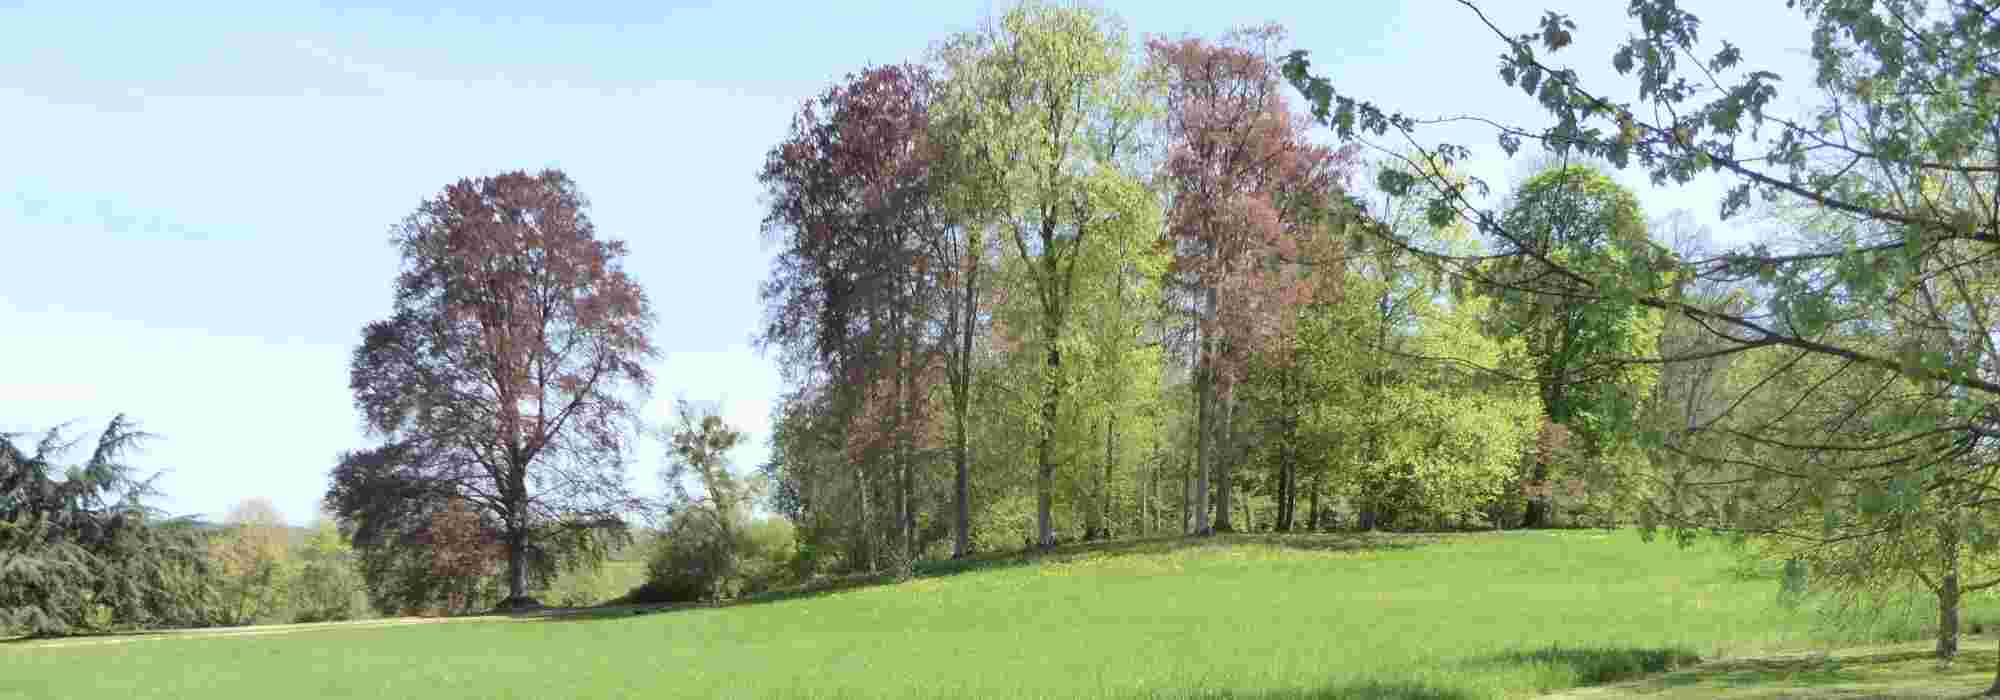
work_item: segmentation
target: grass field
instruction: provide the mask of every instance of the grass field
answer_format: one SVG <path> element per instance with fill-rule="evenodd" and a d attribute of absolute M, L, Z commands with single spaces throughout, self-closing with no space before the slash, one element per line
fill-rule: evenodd
<path fill-rule="evenodd" d="M 1513 697 L 1610 681 L 1706 658 L 1830 646 L 1860 640 L 1921 638 L 1928 611 L 1919 605 L 1860 626 L 1830 628 L 1809 607 L 1790 610 L 1775 605 L 1776 584 L 1732 571 L 1730 557 L 1712 546 L 1685 551 L 1626 532 L 1539 532 L 1428 537 L 1222 537 L 1192 546 L 1176 541 L 1151 541 L 1024 562 L 997 560 L 900 584 L 732 607 L 529 622 L 516 621 L 319 630 L 261 637 L 149 639 L 118 644 L 54 648 L 27 642 L 0 646 L 0 698 L 203 698 L 329 697 L 518 698 L 599 697 L 1001 697 L 1468 698 Z M 2000 606 L 1985 597 L 1969 603 L 1968 622 L 2000 619 Z M 1968 658 L 1983 659 L 1989 650 L 1968 646 Z"/>

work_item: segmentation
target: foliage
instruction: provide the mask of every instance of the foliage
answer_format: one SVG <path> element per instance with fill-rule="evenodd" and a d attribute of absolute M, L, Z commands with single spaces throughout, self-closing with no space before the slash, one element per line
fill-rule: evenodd
<path fill-rule="evenodd" d="M 312 524 L 304 541 L 298 545 L 293 556 L 296 562 L 296 578 L 291 589 L 295 622 L 316 622 L 358 619 L 369 614 L 365 582 L 360 573 L 357 555 L 331 518 L 321 517 Z"/>
<path fill-rule="evenodd" d="M 0 628 L 45 635 L 166 626 L 201 626 L 218 622 L 203 541 L 189 520 L 162 519 L 141 500 L 151 494 L 151 479 L 140 479 L 126 457 L 150 437 L 122 414 L 109 421 L 82 462 L 70 464 L 61 461 L 82 443 L 59 427 L 35 437 L 30 451 L 21 434 L 0 434 Z"/>
<path fill-rule="evenodd" d="M 952 36 L 939 53 L 949 75 L 938 109 L 965 131 L 951 141 L 954 162 L 989 179 L 991 185 L 967 191 L 984 198 L 962 204 L 967 213 L 981 217 L 964 225 L 996 227 L 1003 245 L 1021 265 L 1025 288 L 1036 304 L 1031 337 L 1041 366 L 1036 384 L 1036 543 L 1042 547 L 1055 544 L 1054 508 L 1059 457 L 1058 427 L 1073 369 L 1064 361 L 1063 340 L 1072 330 L 1079 259 L 1108 231 L 1134 226 L 1158 208 L 1154 196 L 1121 161 L 1142 145 L 1135 138 L 1146 103 L 1123 25 L 1117 19 L 1095 9 L 1028 3 L 1012 8 L 985 30 Z"/>
<path fill-rule="evenodd" d="M 2000 77 L 1989 58 L 2000 42 L 1990 7 L 1974 2 L 1808 0 L 1789 4 L 1810 22 L 1816 104 L 1791 115 L 1777 98 L 1783 76 L 1755 69 L 1752 52 L 1730 44 L 1702 46 L 1699 17 L 1668 0 L 1635 0 L 1627 11 L 1639 27 L 1609 58 L 1611 69 L 1636 81 L 1638 103 L 1620 103 L 1555 60 L 1578 27 L 1562 12 L 1545 13 L 1538 32 L 1507 34 L 1470 0 L 1460 1 L 1501 43 L 1499 79 L 1524 91 L 1553 122 L 1540 129 L 1485 120 L 1509 154 L 1530 140 L 1555 153 L 1642 167 L 1655 184 L 1686 183 L 1707 172 L 1725 180 L 1724 217 L 1752 210 L 1753 195 L 1778 213 L 1781 234 L 1707 256 L 1635 255 L 1614 266 L 1543 259 L 1572 300 L 1652 307 L 1700 325 L 1712 346 L 1659 360 L 1715 368 L 1714 359 L 1732 353 L 1730 398 L 1713 411 L 1680 411 L 1687 422 L 1619 431 L 1672 456 L 1655 463 L 1664 492 L 1643 514 L 1685 542 L 1706 528 L 1750 533 L 1867 587 L 1922 573 L 1940 595 L 1940 654 L 1950 649 L 1958 544 L 1991 520 L 1991 461 L 1982 456 L 2000 398 L 1985 271 L 2000 235 L 2000 192 L 1993 188 Z M 1425 121 L 1338 93 L 1299 50 L 1287 58 L 1286 77 L 1314 103 L 1315 114 L 1345 138 L 1394 135 L 1417 143 Z M 1533 233 L 1472 204 L 1483 183 L 1384 174 L 1385 185 L 1424 199 L 1436 219 L 1468 218 L 1490 236 L 1521 246 Z M 1470 156 L 1463 145 L 1422 146 L 1416 161 L 1447 166 Z M 1477 261 L 1429 251 L 1454 274 L 1471 275 Z M 1684 293 L 1690 285 L 1724 285 L 1727 293 Z"/>
<path fill-rule="evenodd" d="M 1520 476 L 1520 486 L 1528 495 L 1523 524 L 1531 528 L 1550 525 L 1554 483 L 1581 484 L 1583 474 L 1608 471 L 1588 467 L 1612 459 L 1635 431 L 1638 408 L 1658 377 L 1655 366 L 1628 361 L 1649 356 L 1659 347 L 1659 313 L 1619 294 L 1594 299 L 1583 286 L 1559 277 L 1563 271 L 1593 277 L 1629 269 L 1632 260 L 1648 261 L 1663 252 L 1651 241 L 1636 196 L 1593 167 L 1558 161 L 1529 177 L 1514 193 L 1501 219 L 1510 234 L 1502 237 L 1496 263 L 1472 270 L 1478 290 L 1497 297 L 1494 333 L 1526 339 L 1512 364 L 1529 376 L 1542 405 L 1537 419 L 1538 447 L 1527 459 L 1531 466 Z M 1588 489 L 1603 492 L 1634 488 L 1633 484 L 1599 478 Z M 1559 452 L 1577 462 L 1566 475 L 1554 472 L 1552 460 Z"/>
<path fill-rule="evenodd" d="M 728 453 L 741 443 L 745 434 L 727 424 L 712 408 L 703 408 L 683 399 L 677 402 L 675 423 L 669 435 L 669 468 L 662 474 L 672 500 L 669 506 L 672 516 L 649 563 L 647 582 L 633 597 L 653 601 L 718 600 L 742 589 L 744 579 L 761 575 L 764 562 L 758 547 L 773 544 L 752 539 L 749 527 L 751 507 L 766 486 L 759 477 L 742 478 L 730 469 Z"/>
<path fill-rule="evenodd" d="M 254 498 L 238 503 L 224 518 L 224 531 L 210 540 L 209 556 L 217 569 L 220 604 L 225 624 L 244 625 L 273 618 L 285 605 L 300 572 L 291 555 L 288 529 L 282 517 L 267 499 Z"/>
<path fill-rule="evenodd" d="M 617 514 L 631 505 L 623 479 L 624 424 L 633 411 L 623 389 L 648 389 L 651 376 L 643 363 L 656 355 L 648 335 L 653 318 L 645 295 L 621 267 L 625 244 L 597 237 L 582 194 L 565 174 L 552 170 L 535 175 L 518 172 L 457 182 L 420 206 L 392 236 L 403 257 L 392 318 L 368 324 L 352 359 L 350 386 L 371 430 L 392 442 L 376 456 L 397 458 L 398 478 L 424 492 L 443 492 L 490 515 L 506 549 L 508 604 L 529 605 L 537 535 L 568 532 L 578 526 L 617 529 Z M 336 513 L 350 519 L 374 507 L 342 499 Z"/>

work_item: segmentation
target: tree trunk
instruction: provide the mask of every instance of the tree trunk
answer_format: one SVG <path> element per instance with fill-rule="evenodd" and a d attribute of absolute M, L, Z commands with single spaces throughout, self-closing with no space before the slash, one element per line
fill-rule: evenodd
<path fill-rule="evenodd" d="M 1114 412 L 1108 419 L 1106 431 L 1106 457 L 1102 482 L 1100 504 L 1102 511 L 1100 518 L 1100 524 L 1103 531 L 1102 536 L 1106 539 L 1112 538 L 1112 534 L 1114 518 L 1111 483 L 1113 479 L 1113 472 L 1117 457 L 1115 436 L 1117 421 L 1117 417 Z"/>
<path fill-rule="evenodd" d="M 911 375 L 914 363 L 911 339 L 902 332 L 904 314 L 898 314 L 897 400 L 896 435 L 895 444 L 898 473 L 898 525 L 899 545 L 904 561 L 913 561 L 916 555 L 915 506 L 913 455 L 910 424 L 914 413 Z M 908 571 L 897 571 L 899 576 Z"/>
<path fill-rule="evenodd" d="M 954 421 L 954 462 L 955 469 L 953 558 L 961 558 L 970 554 L 970 518 L 969 509 L 970 491 L 968 426 L 973 344 L 977 314 L 977 285 L 982 238 L 979 227 L 969 227 L 967 233 L 961 303 L 953 312 L 957 317 L 955 329 L 958 333 L 956 355 L 951 361 L 956 364 L 956 376 L 952 378 Z"/>
<path fill-rule="evenodd" d="M 1321 474 L 1316 471 L 1312 481 L 1313 485 L 1309 497 L 1308 530 L 1317 531 L 1321 530 L 1320 509 Z"/>
<path fill-rule="evenodd" d="M 1088 497 L 1080 500 L 1084 502 L 1084 511 L 1085 530 L 1083 536 L 1083 541 L 1094 541 L 1103 537 L 1104 520 L 1101 502 L 1106 496 L 1106 482 L 1100 479 L 1100 473 L 1093 469 Z M 1108 420 L 1106 434 L 1108 439 Z M 1104 471 L 1108 472 L 1108 465 Z"/>
<path fill-rule="evenodd" d="M 1996 674 L 1994 683 L 1982 694 L 1989 697 L 2000 696 L 2000 663 L 1996 663 Z"/>
<path fill-rule="evenodd" d="M 1958 575 L 1955 571 L 1944 575 L 1938 594 L 1939 610 L 1939 624 L 1935 655 L 1939 661 L 1950 661 L 1958 650 L 1960 589 Z"/>
<path fill-rule="evenodd" d="M 1946 563 L 1946 569 L 1936 589 L 1939 607 L 1939 619 L 1936 655 L 1939 661 L 1949 662 L 1958 652 L 1959 618 L 1959 607 L 1961 599 L 1959 558 L 1960 546 L 1959 532 L 1948 523 L 1938 529 L 1940 551 Z"/>
<path fill-rule="evenodd" d="M 1050 548 L 1056 545 L 1052 517 L 1052 500 L 1055 444 L 1054 440 L 1060 397 L 1060 353 L 1054 336 L 1057 326 L 1051 314 L 1045 321 L 1046 365 L 1046 373 L 1043 379 L 1043 394 L 1040 408 L 1041 418 L 1038 440 L 1037 499 L 1037 545 L 1043 548 Z"/>
<path fill-rule="evenodd" d="M 856 493 L 859 504 L 859 521 L 857 547 L 860 560 L 867 571 L 872 573 L 878 569 L 873 544 L 873 532 L 879 524 L 872 521 L 870 515 L 869 485 L 866 479 L 864 470 L 857 468 L 855 472 Z"/>
<path fill-rule="evenodd" d="M 1211 533 L 1209 521 L 1209 470 L 1211 466 L 1213 448 L 1211 415 L 1213 402 L 1210 395 L 1212 369 L 1206 346 L 1208 341 L 1204 339 L 1196 375 L 1196 429 L 1195 464 L 1192 502 L 1189 507 L 1194 512 L 1193 534 L 1206 535 Z"/>
<path fill-rule="evenodd" d="M 498 606 L 503 610 L 525 610 L 540 607 L 539 602 L 529 596 L 527 550 L 529 530 L 527 520 L 529 507 L 525 480 L 526 470 L 524 466 L 511 470 L 506 496 L 507 513 L 503 519 L 505 527 L 504 538 L 508 556 L 508 597 Z"/>
<path fill-rule="evenodd" d="M 1278 502 L 1278 517 L 1274 528 L 1280 532 L 1288 532 L 1293 529 L 1295 516 L 1296 498 L 1295 468 L 1292 462 L 1290 447 L 1295 436 L 1295 430 L 1288 430 L 1288 434 L 1282 438 L 1279 447 Z"/>
<path fill-rule="evenodd" d="M 961 400 L 960 407 L 956 410 L 954 455 L 955 469 L 954 494 L 954 522 L 953 559 L 962 558 L 970 554 L 969 472 L 968 437 L 967 416 Z"/>
<path fill-rule="evenodd" d="M 1538 529 L 1547 527 L 1549 523 L 1549 504 L 1540 491 L 1540 486 L 1547 478 L 1549 466 L 1536 454 L 1530 453 L 1531 467 L 1524 487 L 1533 485 L 1535 489 L 1527 497 L 1521 525 L 1522 529 Z"/>
<path fill-rule="evenodd" d="M 1194 497 L 1194 471 L 1188 463 L 1184 463 L 1181 472 L 1182 476 L 1179 520 L 1182 534 L 1187 535 L 1192 532 L 1192 523 L 1190 519 Z M 1190 455 L 1190 461 L 1195 459 Z"/>
<path fill-rule="evenodd" d="M 1227 390 L 1219 397 L 1222 407 L 1220 423 L 1217 427 L 1217 444 L 1215 450 L 1215 493 L 1216 513 L 1214 531 L 1231 532 L 1235 530 L 1230 515 L 1232 497 L 1231 478 L 1235 459 L 1234 446 L 1234 399 L 1233 390 Z"/>

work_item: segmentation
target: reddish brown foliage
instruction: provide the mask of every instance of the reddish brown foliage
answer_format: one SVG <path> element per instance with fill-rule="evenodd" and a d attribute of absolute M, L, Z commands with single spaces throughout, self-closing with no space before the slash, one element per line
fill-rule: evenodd
<path fill-rule="evenodd" d="M 1200 334 L 1224 340 L 1213 359 L 1218 381 L 1226 384 L 1240 376 L 1244 360 L 1296 317 L 1292 310 L 1309 299 L 1314 286 L 1307 280 L 1303 251 L 1324 234 L 1322 223 L 1333 196 L 1343 185 L 1354 158 L 1352 149 L 1335 150 L 1308 142 L 1305 131 L 1310 122 L 1289 112 L 1271 51 L 1284 33 L 1274 25 L 1229 33 L 1219 43 L 1197 38 L 1149 41 L 1151 60 L 1166 68 L 1169 148 L 1164 170 L 1176 189 L 1166 231 L 1176 253 L 1171 270 L 1194 305 L 1201 309 Z"/>
<path fill-rule="evenodd" d="M 479 585 L 494 571 L 496 562 L 505 557 L 505 549 L 492 530 L 485 525 L 478 513 L 463 499 L 452 499 L 446 507 L 433 515 L 428 530 L 429 573 L 443 587 L 448 611 L 463 611 L 471 607 Z"/>
<path fill-rule="evenodd" d="M 627 249 L 619 240 L 599 240 L 574 182 L 557 170 L 532 175 L 520 172 L 456 182 L 412 213 L 393 237 L 404 257 L 392 319 L 368 324 L 352 362 L 350 383 L 358 406 L 376 431 L 398 442 L 420 446 L 421 464 L 408 465 L 411 478 L 450 490 L 501 521 L 510 560 L 510 585 L 514 598 L 525 595 L 527 539 L 537 524 L 574 517 L 601 518 L 629 505 L 619 460 L 632 407 L 625 389 L 649 390 L 651 377 L 644 363 L 657 356 L 649 337 L 653 319 L 645 295 L 620 266 Z"/>

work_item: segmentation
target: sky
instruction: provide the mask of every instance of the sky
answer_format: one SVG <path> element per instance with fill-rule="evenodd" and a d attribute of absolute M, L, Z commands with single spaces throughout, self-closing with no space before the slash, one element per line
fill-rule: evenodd
<path fill-rule="evenodd" d="M 783 388 L 775 365 L 751 343 L 761 315 L 755 289 L 768 268 L 757 169 L 801 102 L 842 76 L 870 65 L 923 59 L 927 46 L 1006 7 L 995 2 L 478 3 L 473 10 L 402 4 L 0 2 L 0 432 L 37 431 L 68 421 L 91 436 L 120 411 L 160 437 L 132 461 L 144 472 L 162 471 L 160 508 L 217 519 L 243 498 L 267 497 L 295 524 L 312 520 L 338 453 L 371 445 L 347 390 L 347 361 L 365 323 L 388 315 L 397 260 L 388 232 L 421 202 L 458 178 L 554 167 L 567 171 L 589 199 L 598 234 L 629 242 L 628 268 L 658 309 L 656 387 L 645 418 L 664 424 L 676 396 L 716 402 L 752 439 L 734 458 L 745 469 L 766 459 L 772 401 Z M 1480 114 L 1534 127 L 1544 124 L 1531 99 L 1495 77 L 1500 44 L 1469 10 L 1452 1 L 1230 2 L 1104 2 L 1136 36 L 1216 35 L 1233 26 L 1279 21 L 1339 91 L 1417 115 Z M 1704 21 L 1703 40 L 1743 46 L 1746 65 L 1788 76 L 1781 103 L 1810 99 L 1804 20 L 1779 4 L 1684 0 Z M 1575 45 L 1556 56 L 1620 99 L 1636 99 L 1635 82 L 1616 80 L 1607 57 L 1633 26 L 1613 0 L 1486 0 L 1481 6 L 1509 33 L 1532 32 L 1543 8 L 1567 12 L 1578 22 Z M 1653 216 L 1687 208 L 1727 243 L 1750 234 L 1717 220 L 1717 182 L 1656 190 L 1637 172 L 1620 175 Z M 1464 128 L 1425 131 L 1425 140 L 1471 144 L 1481 156 L 1469 170 L 1503 186 L 1523 167 L 1500 156 L 1490 132 Z M 644 442 L 628 475 L 640 492 L 657 492 L 665 448 Z"/>

